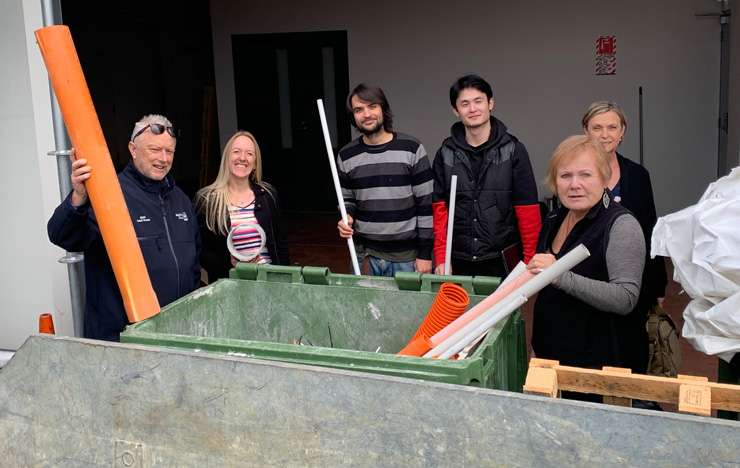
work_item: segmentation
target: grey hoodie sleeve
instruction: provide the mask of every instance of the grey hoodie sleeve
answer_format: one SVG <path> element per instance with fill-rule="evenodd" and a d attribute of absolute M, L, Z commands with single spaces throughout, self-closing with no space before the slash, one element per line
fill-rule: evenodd
<path fill-rule="evenodd" d="M 611 228 L 606 254 L 606 260 L 609 282 L 592 279 L 570 272 L 564 274 L 552 285 L 600 310 L 621 315 L 626 315 L 634 309 L 638 299 L 645 259 L 645 242 L 640 225 L 632 215 L 623 215 L 616 219 Z"/>

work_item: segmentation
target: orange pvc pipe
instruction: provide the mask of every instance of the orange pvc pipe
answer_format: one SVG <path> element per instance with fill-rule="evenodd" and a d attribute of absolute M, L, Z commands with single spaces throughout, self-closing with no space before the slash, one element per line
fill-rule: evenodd
<path fill-rule="evenodd" d="M 436 347 L 461 328 L 489 309 L 512 292 L 534 277 L 529 271 L 525 271 L 516 278 L 495 290 L 492 294 L 463 314 L 447 326 L 428 339 L 432 347 Z"/>
<path fill-rule="evenodd" d="M 73 146 L 78 158 L 86 158 L 93 169 L 91 176 L 85 183 L 123 300 L 129 322 L 135 322 L 154 316 L 161 310 L 149 277 L 130 217 L 79 60 L 68 26 L 56 25 L 34 31 Z"/>
<path fill-rule="evenodd" d="M 427 337 L 421 335 L 414 338 L 396 355 L 401 356 L 422 356 L 432 349 L 432 348 Z"/>
<path fill-rule="evenodd" d="M 465 289 L 460 286 L 453 283 L 443 283 L 440 288 L 430 309 L 424 320 L 407 346 L 397 354 L 400 355 L 421 356 L 431 349 L 428 339 L 451 323 L 463 313 L 469 304 L 469 297 Z"/>

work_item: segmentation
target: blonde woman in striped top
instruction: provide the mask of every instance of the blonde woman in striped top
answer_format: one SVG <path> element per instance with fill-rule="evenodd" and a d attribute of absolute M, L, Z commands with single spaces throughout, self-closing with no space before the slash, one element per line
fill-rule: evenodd
<path fill-rule="evenodd" d="M 208 274 L 209 282 L 228 277 L 228 271 L 237 262 L 229 253 L 226 242 L 230 231 L 234 231 L 232 238 L 235 249 L 240 252 L 247 252 L 260 246 L 262 234 L 253 225 L 258 224 L 265 233 L 264 246 L 252 261 L 259 263 L 290 264 L 286 237 L 281 225 L 279 200 L 275 188 L 262 180 L 262 166 L 260 149 L 255 137 L 247 131 L 237 131 L 227 142 L 223 152 L 218 174 L 214 182 L 198 191 L 195 199 L 203 242 L 201 264 Z"/>

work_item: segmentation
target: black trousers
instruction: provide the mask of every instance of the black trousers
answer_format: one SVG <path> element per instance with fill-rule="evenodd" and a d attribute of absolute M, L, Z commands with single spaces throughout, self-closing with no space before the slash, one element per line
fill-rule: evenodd
<path fill-rule="evenodd" d="M 492 259 L 480 261 L 469 261 L 451 258 L 451 267 L 453 275 L 480 276 L 490 276 L 504 278 L 507 274 L 501 257 Z"/>

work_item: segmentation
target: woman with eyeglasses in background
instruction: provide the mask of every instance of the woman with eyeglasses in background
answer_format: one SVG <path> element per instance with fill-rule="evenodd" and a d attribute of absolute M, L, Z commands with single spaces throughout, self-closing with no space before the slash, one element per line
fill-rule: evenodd
<path fill-rule="evenodd" d="M 202 243 L 201 265 L 207 272 L 209 282 L 228 277 L 229 269 L 238 262 L 230 252 L 227 241 L 231 232 L 232 248 L 238 253 L 253 251 L 251 262 L 284 265 L 290 264 L 287 240 L 281 221 L 280 204 L 275 188 L 262 180 L 262 165 L 260 149 L 255 137 L 247 131 L 237 131 L 227 142 L 223 151 L 218 174 L 214 182 L 198 191 L 195 203 L 201 231 Z"/>

